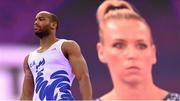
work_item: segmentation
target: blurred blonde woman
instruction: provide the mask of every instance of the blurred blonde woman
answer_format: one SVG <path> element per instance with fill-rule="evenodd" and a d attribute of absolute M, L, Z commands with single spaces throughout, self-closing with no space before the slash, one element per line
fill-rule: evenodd
<path fill-rule="evenodd" d="M 152 38 L 151 31 L 150 27 L 143 17 L 139 15 L 127 1 L 119 0 L 105 0 L 99 7 L 97 11 L 97 19 L 99 26 L 99 41 L 97 44 L 97 50 L 99 59 L 102 63 L 107 64 L 112 79 L 113 85 L 113 89 L 96 100 L 166 100 L 175 101 L 180 100 L 180 95 L 176 93 L 172 93 L 158 87 L 153 83 L 152 72 L 153 65 L 157 62 L 156 53 L 156 48 Z"/>

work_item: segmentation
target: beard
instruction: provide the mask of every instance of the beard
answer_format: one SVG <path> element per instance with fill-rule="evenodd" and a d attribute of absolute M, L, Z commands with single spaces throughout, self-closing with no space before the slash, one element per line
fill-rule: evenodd
<path fill-rule="evenodd" d="M 35 31 L 35 35 L 41 39 L 45 37 L 49 36 L 49 30 L 47 29 L 40 31 Z"/>

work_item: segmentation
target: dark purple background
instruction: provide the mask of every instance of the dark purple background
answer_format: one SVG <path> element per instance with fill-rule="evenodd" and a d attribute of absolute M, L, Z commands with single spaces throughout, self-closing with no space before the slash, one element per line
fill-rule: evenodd
<path fill-rule="evenodd" d="M 78 42 L 81 47 L 84 56 L 88 64 L 93 88 L 94 98 L 98 97 L 109 91 L 112 87 L 111 80 L 106 66 L 100 63 L 97 57 L 96 48 L 96 43 L 98 40 L 98 32 L 95 14 L 98 6 L 103 0 L 5 0 L 1 0 L 0 5 L 0 44 L 12 44 L 35 45 L 39 45 L 39 40 L 34 36 L 33 29 L 34 18 L 37 12 L 42 10 L 46 10 L 55 13 L 58 17 L 60 21 L 60 27 L 58 31 L 57 36 L 60 38 L 72 39 Z M 158 63 L 154 67 L 153 73 L 155 82 L 160 87 L 173 92 L 180 92 L 180 0 L 129 0 L 139 11 L 144 18 L 148 21 L 152 28 L 154 38 L 157 46 L 158 52 Z M 79 91 L 76 80 L 73 88 L 73 92 L 76 98 L 79 98 Z"/>

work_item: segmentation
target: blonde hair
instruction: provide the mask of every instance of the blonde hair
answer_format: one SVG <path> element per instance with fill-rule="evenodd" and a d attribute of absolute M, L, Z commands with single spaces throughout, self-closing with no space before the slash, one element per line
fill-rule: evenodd
<path fill-rule="evenodd" d="M 108 1 L 104 1 L 100 6 L 97 11 L 97 18 L 99 26 L 99 38 L 100 42 L 104 43 L 103 42 L 103 38 L 102 35 L 103 31 L 102 30 L 103 26 L 106 22 L 107 20 L 112 19 L 124 19 L 129 20 L 131 19 L 141 21 L 148 27 L 151 32 L 150 26 L 149 25 L 143 17 L 134 10 L 133 11 L 133 7 L 127 2 L 122 0 L 106 0 Z M 151 37 L 152 43 L 154 43 L 153 41 L 152 34 Z M 117 4 L 118 2 L 118 6 Z M 108 3 L 110 4 L 107 4 Z"/>

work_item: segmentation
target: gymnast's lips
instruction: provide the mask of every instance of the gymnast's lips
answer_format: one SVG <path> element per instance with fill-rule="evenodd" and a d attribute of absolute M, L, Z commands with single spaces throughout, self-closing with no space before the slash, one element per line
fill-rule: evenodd
<path fill-rule="evenodd" d="M 127 67 L 125 71 L 126 71 L 127 75 L 139 75 L 141 70 L 140 69 L 138 66 L 130 66 L 128 67 Z"/>
<path fill-rule="evenodd" d="M 40 27 L 36 25 L 34 25 L 34 30 L 36 30 L 40 29 Z"/>
<path fill-rule="evenodd" d="M 141 69 L 137 66 L 128 66 L 130 67 L 126 68 L 127 70 L 132 71 L 139 71 Z"/>

